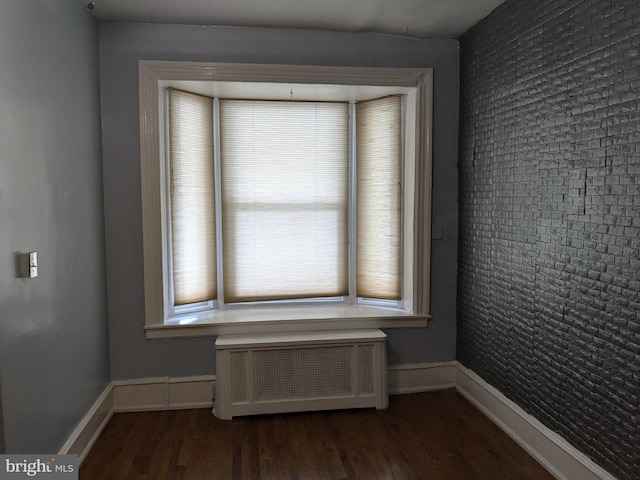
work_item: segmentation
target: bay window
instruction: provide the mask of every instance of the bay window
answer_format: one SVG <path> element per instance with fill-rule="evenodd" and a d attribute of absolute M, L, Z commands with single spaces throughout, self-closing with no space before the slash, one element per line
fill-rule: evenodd
<path fill-rule="evenodd" d="M 425 325 L 428 314 L 428 269 L 430 218 L 430 70 L 407 69 L 367 69 L 160 62 L 140 62 L 141 145 L 145 279 L 145 326 L 148 337 L 344 328 L 414 326 Z"/>

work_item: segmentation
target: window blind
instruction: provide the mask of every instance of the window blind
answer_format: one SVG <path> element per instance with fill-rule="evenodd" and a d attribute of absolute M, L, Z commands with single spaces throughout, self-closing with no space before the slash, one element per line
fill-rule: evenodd
<path fill-rule="evenodd" d="M 174 306 L 182 305 L 215 299 L 217 294 L 216 271 L 216 237 L 213 146 L 213 100 L 206 97 L 171 89 L 168 94 L 169 98 L 169 155 L 170 177 L 171 244 L 173 276 Z"/>
<path fill-rule="evenodd" d="M 349 112 L 347 103 L 221 100 L 219 104 L 223 223 L 223 261 L 225 302 L 235 302 L 339 296 L 348 295 L 348 194 Z"/>
<path fill-rule="evenodd" d="M 356 193 L 356 275 L 357 293 L 359 297 L 399 300 L 401 296 L 401 162 L 402 153 L 401 96 L 391 96 L 359 103 L 356 106 L 356 168 L 357 172 Z"/>

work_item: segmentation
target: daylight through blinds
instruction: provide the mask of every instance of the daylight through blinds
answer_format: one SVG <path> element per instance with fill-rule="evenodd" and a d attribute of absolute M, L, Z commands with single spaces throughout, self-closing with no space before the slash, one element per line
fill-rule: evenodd
<path fill-rule="evenodd" d="M 345 102 L 312 102 L 221 99 L 216 106 L 212 98 L 169 88 L 168 95 L 169 192 L 171 281 L 175 306 L 215 300 L 218 296 L 217 262 L 221 261 L 221 301 L 228 303 L 347 296 L 351 293 L 362 298 L 401 300 L 402 186 L 402 96 L 393 96 L 355 103 L 355 211 L 349 213 L 349 104 Z M 355 227 L 355 293 L 349 291 L 349 215 Z M 216 225 L 216 185 L 220 185 L 220 222 Z M 219 138 L 219 159 L 214 159 L 214 138 Z M 215 181 L 218 160 L 220 178 Z"/>
<path fill-rule="evenodd" d="M 171 89 L 169 93 L 169 145 L 171 236 L 173 277 L 174 306 L 212 300 L 216 298 L 217 287 L 216 278 L 216 237 L 213 146 L 213 100 L 206 97 Z"/>
<path fill-rule="evenodd" d="M 348 201 L 349 108 L 347 103 L 334 103 L 220 100 L 220 137 L 223 220 L 223 258 L 225 302 L 251 301 L 339 296 L 348 294 Z"/>
<path fill-rule="evenodd" d="M 401 130 L 401 96 L 392 96 L 358 103 L 356 109 L 356 148 L 357 156 L 356 167 L 357 175 L 356 190 L 357 194 L 356 209 L 357 218 L 356 235 L 357 266 L 356 271 L 357 295 L 361 297 L 397 300 L 401 299 L 401 159 L 402 155 Z"/>

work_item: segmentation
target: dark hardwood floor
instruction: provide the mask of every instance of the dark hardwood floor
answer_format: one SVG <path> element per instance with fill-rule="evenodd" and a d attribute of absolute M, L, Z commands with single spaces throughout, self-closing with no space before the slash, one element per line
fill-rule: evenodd
<path fill-rule="evenodd" d="M 372 479 L 495 480 L 518 479 L 544 480 L 553 478 L 519 446 L 453 389 L 439 392 L 391 396 L 389 408 L 383 411 L 359 410 L 307 413 L 234 418 L 230 421 L 219 421 L 207 409 L 115 414 L 81 467 L 80 480 L 120 480 L 297 479 Z"/>

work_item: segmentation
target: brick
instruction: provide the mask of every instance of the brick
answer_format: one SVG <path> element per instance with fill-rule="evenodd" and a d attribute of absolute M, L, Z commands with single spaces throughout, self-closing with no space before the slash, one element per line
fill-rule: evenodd
<path fill-rule="evenodd" d="M 458 292 L 458 359 L 620 479 L 640 479 L 640 212 L 640 3 L 636 0 L 508 0 L 461 38 L 460 162 L 473 170 L 460 169 L 459 194 L 460 233 Z"/>

